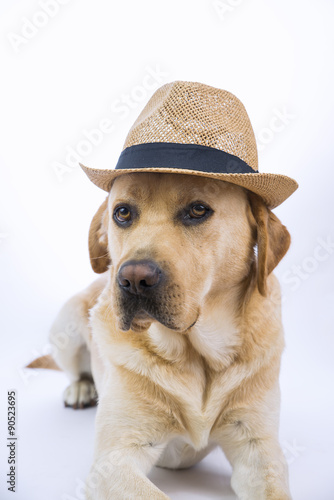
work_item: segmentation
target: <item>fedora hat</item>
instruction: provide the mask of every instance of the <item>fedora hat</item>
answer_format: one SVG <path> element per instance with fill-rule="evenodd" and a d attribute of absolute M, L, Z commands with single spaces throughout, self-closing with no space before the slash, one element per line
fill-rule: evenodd
<path fill-rule="evenodd" d="M 259 172 L 256 142 L 253 130 L 247 113 L 242 103 L 232 94 L 226 91 L 202 84 L 193 82 L 176 81 L 166 84 L 157 90 L 142 111 L 128 133 L 122 152 L 115 168 L 104 170 L 95 169 L 79 164 L 91 181 L 108 193 L 115 178 L 129 173 L 146 172 L 185 174 L 207 177 L 225 181 L 241 186 L 261 196 L 269 208 L 274 208 L 282 203 L 297 189 L 298 185 L 296 181 L 284 175 Z"/>

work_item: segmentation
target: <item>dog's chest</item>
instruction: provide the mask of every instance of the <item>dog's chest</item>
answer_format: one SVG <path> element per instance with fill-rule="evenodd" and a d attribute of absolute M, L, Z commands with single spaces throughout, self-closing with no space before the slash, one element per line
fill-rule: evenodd
<path fill-rule="evenodd" d="M 222 411 L 228 390 L 228 383 L 224 375 L 225 368 L 229 363 L 230 356 L 233 350 L 233 333 L 214 349 L 214 341 L 206 344 L 205 356 L 198 351 L 203 346 L 204 338 L 193 336 L 194 343 L 187 337 L 166 329 L 166 331 L 160 327 L 150 329 L 150 336 L 145 339 L 113 345 L 109 355 L 115 363 L 140 376 L 138 383 L 143 383 L 143 391 L 147 390 L 147 380 L 152 384 L 152 397 L 157 398 L 159 393 L 163 401 L 170 401 L 170 408 L 165 408 L 168 413 L 172 412 L 174 419 L 178 426 L 175 432 L 182 433 L 183 437 L 190 442 L 195 449 L 204 448 L 208 443 L 211 430 Z M 159 388 L 157 392 L 153 387 Z"/>
<path fill-rule="evenodd" d="M 201 449 L 207 446 L 212 428 L 222 409 L 224 388 L 222 383 L 223 375 L 208 370 L 207 366 L 199 359 L 191 362 L 180 370 L 175 367 L 173 370 L 167 373 L 164 369 L 162 375 L 157 377 L 156 382 L 170 397 L 175 403 L 177 409 L 175 412 L 178 422 L 181 422 L 185 437 L 189 440 L 195 449 Z"/>
<path fill-rule="evenodd" d="M 176 404 L 178 420 L 182 422 L 185 433 L 195 448 L 200 449 L 207 445 L 211 430 L 222 409 L 226 392 L 224 377 L 224 365 L 228 360 L 232 349 L 224 344 L 220 344 L 220 352 L 215 351 L 212 345 L 207 348 L 208 356 L 212 353 L 208 360 L 194 348 L 189 338 L 184 338 L 179 335 L 171 335 L 162 352 L 162 344 L 158 342 L 159 336 L 157 332 L 153 332 L 152 337 L 156 342 L 155 346 L 164 354 L 164 359 L 171 359 L 170 363 L 154 361 L 154 356 L 150 360 L 146 359 L 149 363 L 154 363 L 154 369 L 150 368 L 149 372 L 152 381 L 160 387 Z M 198 337 L 198 346 L 201 341 Z"/>

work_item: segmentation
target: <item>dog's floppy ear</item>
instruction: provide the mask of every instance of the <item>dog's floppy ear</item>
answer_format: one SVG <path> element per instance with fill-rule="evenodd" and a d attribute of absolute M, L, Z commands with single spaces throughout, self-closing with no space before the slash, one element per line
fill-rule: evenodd
<path fill-rule="evenodd" d="M 106 271 L 111 262 L 108 250 L 108 196 L 94 216 L 90 225 L 89 234 L 89 252 L 91 265 L 94 272 L 98 273 L 102 273 Z"/>
<path fill-rule="evenodd" d="M 265 204 L 263 200 L 256 194 L 249 192 L 250 207 L 256 223 L 257 239 L 257 284 L 260 293 L 265 297 L 267 288 L 266 284 L 267 278 L 286 253 L 290 245 L 290 235 L 287 229 Z"/>

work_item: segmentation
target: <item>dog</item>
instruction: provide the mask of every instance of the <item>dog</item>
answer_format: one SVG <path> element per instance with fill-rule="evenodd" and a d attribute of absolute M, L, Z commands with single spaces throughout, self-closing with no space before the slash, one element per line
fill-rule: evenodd
<path fill-rule="evenodd" d="M 119 176 L 114 180 L 107 197 L 94 216 L 89 230 L 89 250 L 92 269 L 101 276 L 86 289 L 69 300 L 63 307 L 51 328 L 50 337 L 55 362 L 69 377 L 71 382 L 64 394 L 65 405 L 76 408 L 89 406 L 98 400 L 94 459 L 86 484 L 87 500 L 131 499 L 160 500 L 169 498 L 146 477 L 154 465 L 174 469 L 189 467 L 197 463 L 217 445 L 221 447 L 233 468 L 231 485 L 240 500 L 290 500 L 287 465 L 278 440 L 280 393 L 278 377 L 284 342 L 281 318 L 280 287 L 273 271 L 289 248 L 291 235 L 258 195 L 240 186 L 217 179 L 179 173 L 138 172 Z M 59 339 L 59 332 L 69 331 L 66 346 Z"/>

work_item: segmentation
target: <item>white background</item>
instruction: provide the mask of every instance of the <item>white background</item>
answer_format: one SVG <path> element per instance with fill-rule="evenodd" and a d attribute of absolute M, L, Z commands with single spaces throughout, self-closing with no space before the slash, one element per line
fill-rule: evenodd
<path fill-rule="evenodd" d="M 323 244 L 334 240 L 333 151 L 333 1 L 327 0 L 228 0 L 217 3 L 212 0 L 122 1 L 63 0 L 51 14 L 41 14 L 43 1 L 1 0 L 0 97 L 1 178 L 0 201 L 1 317 L 1 350 L 2 386 L 0 394 L 0 498 L 26 500 L 81 500 L 80 485 L 92 464 L 94 409 L 76 412 L 62 407 L 61 394 L 67 382 L 63 373 L 46 371 L 28 372 L 22 369 L 27 362 L 47 351 L 47 331 L 62 302 L 95 278 L 88 261 L 87 234 L 90 220 L 106 194 L 90 183 L 78 166 L 65 162 L 69 151 L 81 150 L 80 161 L 96 168 L 114 168 L 128 130 L 156 87 L 173 80 L 198 81 L 234 92 L 247 107 L 260 147 L 260 170 L 291 175 L 301 187 L 275 212 L 291 231 L 293 241 L 289 252 L 277 269 L 284 297 L 283 314 L 287 345 L 281 371 L 282 405 L 280 439 L 290 465 L 290 480 L 294 500 L 330 500 L 334 499 L 333 371 L 334 248 Z M 221 452 L 216 451 L 196 467 L 186 472 L 153 471 L 151 478 L 173 499 L 235 499 L 229 485 L 230 469 Z M 14 387 L 18 394 L 18 491 L 14 494 L 6 492 L 6 391 Z M 100 144 L 85 146 L 81 141 L 108 118 L 114 129 L 100 135 Z M 61 176 L 55 165 L 68 169 Z M 284 114 L 284 123 L 273 117 Z M 270 130 L 275 122 L 280 131 Z"/>

